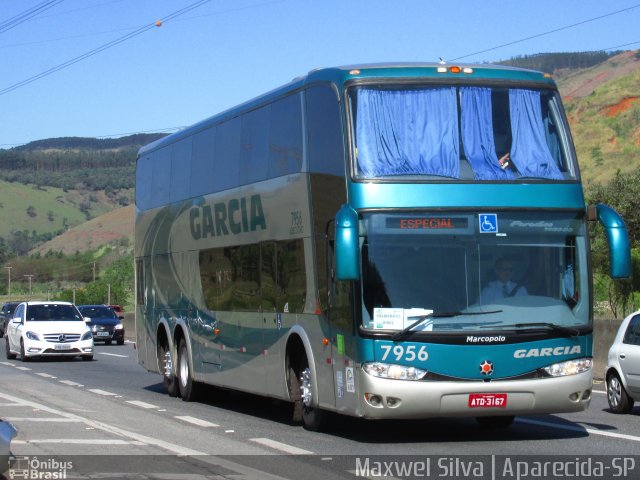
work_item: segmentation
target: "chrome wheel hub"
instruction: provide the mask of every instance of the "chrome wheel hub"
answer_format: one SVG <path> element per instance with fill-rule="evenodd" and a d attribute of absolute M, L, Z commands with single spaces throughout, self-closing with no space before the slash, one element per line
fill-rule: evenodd
<path fill-rule="evenodd" d="M 179 374 L 180 382 L 184 388 L 186 387 L 189 374 L 188 358 L 187 358 L 186 350 L 181 353 L 179 360 Z"/>
<path fill-rule="evenodd" d="M 621 387 L 620 383 L 616 377 L 612 377 L 609 382 L 607 391 L 609 402 L 612 406 L 616 407 L 619 405 L 621 398 Z"/>
<path fill-rule="evenodd" d="M 164 355 L 164 366 L 163 373 L 165 377 L 170 377 L 172 373 L 173 369 L 173 364 L 171 356 L 171 353 L 167 350 Z"/>
<path fill-rule="evenodd" d="M 304 406 L 308 407 L 312 406 L 313 397 L 312 384 L 312 377 L 311 372 L 309 366 L 301 372 L 300 381 L 301 399 Z"/>

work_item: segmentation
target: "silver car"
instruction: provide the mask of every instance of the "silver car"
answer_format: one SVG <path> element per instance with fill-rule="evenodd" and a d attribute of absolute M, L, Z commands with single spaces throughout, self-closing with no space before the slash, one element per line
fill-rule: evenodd
<path fill-rule="evenodd" d="M 627 413 L 631 411 L 635 400 L 640 400 L 640 309 L 626 317 L 621 324 L 614 341 L 608 353 L 608 361 L 605 376 L 607 388 L 607 397 L 610 408 L 613 413 Z"/>

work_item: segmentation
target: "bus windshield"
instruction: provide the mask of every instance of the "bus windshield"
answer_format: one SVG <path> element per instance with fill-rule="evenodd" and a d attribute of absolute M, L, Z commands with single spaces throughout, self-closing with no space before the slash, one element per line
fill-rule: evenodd
<path fill-rule="evenodd" d="M 555 90 L 476 86 L 396 86 L 386 84 L 382 86 L 357 86 L 349 89 L 353 144 L 353 176 L 357 179 L 386 179 L 440 181 L 464 180 L 469 181 L 517 181 L 524 178 L 549 181 L 576 180 L 578 176 L 575 158 L 558 94 Z"/>
<path fill-rule="evenodd" d="M 505 212 L 488 214 L 466 211 L 441 213 L 364 213 L 361 225 L 366 233 L 362 245 L 362 280 L 361 284 L 363 329 L 400 331 L 423 316 L 425 320 L 414 330 L 429 332 L 487 331 L 492 328 L 499 329 L 520 327 L 524 324 L 544 322 L 553 325 L 575 328 L 589 325 L 589 287 L 586 254 L 585 228 L 580 214 L 553 212 Z M 490 231 L 483 227 L 483 221 L 495 227 Z"/>

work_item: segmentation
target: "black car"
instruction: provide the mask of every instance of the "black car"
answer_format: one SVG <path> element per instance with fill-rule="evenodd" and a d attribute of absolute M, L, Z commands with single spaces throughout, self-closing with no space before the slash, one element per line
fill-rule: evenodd
<path fill-rule="evenodd" d="M 87 323 L 93 334 L 94 342 L 104 342 L 109 346 L 114 340 L 119 345 L 123 345 L 125 332 L 121 319 L 109 305 L 80 305 L 78 308 L 83 316 L 91 320 Z"/>
<path fill-rule="evenodd" d="M 18 304 L 23 303 L 20 301 L 5 302 L 0 311 L 0 339 L 5 335 L 8 323 L 12 318 L 14 312 Z"/>

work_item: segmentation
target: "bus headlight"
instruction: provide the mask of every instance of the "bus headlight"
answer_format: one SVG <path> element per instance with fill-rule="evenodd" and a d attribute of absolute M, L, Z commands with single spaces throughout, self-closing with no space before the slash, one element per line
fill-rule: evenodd
<path fill-rule="evenodd" d="M 427 371 L 414 367 L 410 367 L 393 364 L 388 364 L 377 362 L 363 363 L 363 370 L 370 375 L 375 377 L 384 378 L 406 380 L 420 380 L 426 375 Z"/>
<path fill-rule="evenodd" d="M 592 368 L 592 358 L 581 358 L 554 364 L 543 368 L 543 369 L 549 376 L 556 377 L 579 374 L 588 371 Z"/>

